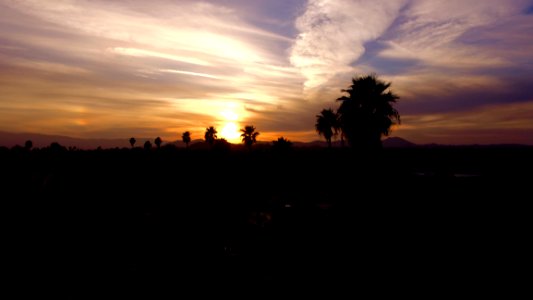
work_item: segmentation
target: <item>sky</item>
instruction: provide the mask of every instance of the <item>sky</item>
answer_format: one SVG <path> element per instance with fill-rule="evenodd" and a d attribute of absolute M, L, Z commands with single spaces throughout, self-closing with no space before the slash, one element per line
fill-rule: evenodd
<path fill-rule="evenodd" d="M 53 0 L 0 0 L 0 131 L 41 133 L 86 138 L 162 137 L 166 141 L 181 139 L 183 131 L 190 131 L 193 139 L 201 139 L 207 126 L 216 126 L 220 136 L 238 143 L 238 131 L 246 125 L 254 125 L 260 133 L 258 140 L 270 141 L 282 136 L 295 141 L 320 140 L 314 128 L 317 114 L 324 108 L 338 108 L 338 98 L 354 76 L 376 74 L 381 80 L 392 83 L 391 90 L 401 98 L 396 106 L 401 115 L 402 124 L 394 128 L 392 134 L 419 143 L 470 144 L 515 143 L 533 144 L 533 0 L 268 0 L 220 0 L 204 1 L 182 0 Z"/>

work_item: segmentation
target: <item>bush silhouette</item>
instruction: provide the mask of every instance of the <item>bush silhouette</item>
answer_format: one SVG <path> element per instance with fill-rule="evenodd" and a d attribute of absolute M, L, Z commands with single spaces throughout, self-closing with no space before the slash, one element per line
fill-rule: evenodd
<path fill-rule="evenodd" d="M 150 141 L 146 141 L 144 144 L 144 149 L 147 150 L 151 150 L 152 146 L 151 142 Z"/>

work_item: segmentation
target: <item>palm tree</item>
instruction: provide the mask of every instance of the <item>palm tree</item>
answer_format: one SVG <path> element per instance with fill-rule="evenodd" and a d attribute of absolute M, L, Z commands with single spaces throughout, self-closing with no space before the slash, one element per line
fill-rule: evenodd
<path fill-rule="evenodd" d="M 191 141 L 191 135 L 189 131 L 187 131 L 182 134 L 182 141 L 186 144 L 186 148 L 188 148 L 188 146 Z"/>
<path fill-rule="evenodd" d="M 154 142 L 158 149 L 160 149 L 162 141 L 163 140 L 159 137 L 157 137 L 154 141 Z"/>
<path fill-rule="evenodd" d="M 204 136 L 205 140 L 211 147 L 217 138 L 217 130 L 212 126 L 207 128 Z"/>
<path fill-rule="evenodd" d="M 252 145 L 257 142 L 256 141 L 257 137 L 260 133 L 255 131 L 256 129 L 254 126 L 250 125 L 244 127 L 244 129 L 239 130 L 242 132 L 241 137 L 242 142 L 250 149 L 251 149 Z"/>
<path fill-rule="evenodd" d="M 339 128 L 338 117 L 336 113 L 330 108 L 328 109 L 323 109 L 320 114 L 316 116 L 317 120 L 315 127 L 319 135 L 323 135 L 327 142 L 330 149 L 331 147 L 331 140 L 338 132 Z"/>
<path fill-rule="evenodd" d="M 129 141 L 130 144 L 133 149 L 136 142 L 136 139 L 133 137 L 131 137 Z"/>
<path fill-rule="evenodd" d="M 352 147 L 359 147 L 366 150 L 382 149 L 381 137 L 389 135 L 392 124 L 400 124 L 400 116 L 397 110 L 391 106 L 400 98 L 388 90 L 391 84 L 377 79 L 375 75 L 369 75 L 352 79 L 352 85 L 347 89 L 341 91 L 349 94 L 336 99 L 342 102 L 338 110 L 340 125 L 345 137 Z"/>

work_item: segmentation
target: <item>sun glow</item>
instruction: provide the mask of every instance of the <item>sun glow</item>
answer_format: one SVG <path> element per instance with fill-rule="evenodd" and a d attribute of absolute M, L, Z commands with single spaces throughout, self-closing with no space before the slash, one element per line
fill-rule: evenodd
<path fill-rule="evenodd" d="M 220 111 L 220 115 L 221 115 L 223 120 L 224 120 L 222 124 L 223 126 L 219 133 L 220 137 L 223 138 L 232 143 L 240 143 L 240 135 L 239 126 L 237 122 L 239 118 L 239 116 L 235 111 L 238 106 L 234 103 L 227 103 L 222 111 Z"/>
<path fill-rule="evenodd" d="M 224 118 L 225 120 L 230 121 L 237 121 L 238 117 L 238 116 L 234 111 L 226 110 L 224 111 L 222 111 L 221 114 Z"/>
<path fill-rule="evenodd" d="M 234 122 L 227 122 L 221 130 L 220 133 L 220 137 L 223 138 L 232 143 L 237 143 L 241 140 L 239 140 L 240 134 L 238 125 Z"/>

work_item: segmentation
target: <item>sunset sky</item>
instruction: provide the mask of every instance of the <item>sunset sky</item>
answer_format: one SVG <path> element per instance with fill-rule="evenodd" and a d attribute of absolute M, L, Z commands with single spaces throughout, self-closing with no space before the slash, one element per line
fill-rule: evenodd
<path fill-rule="evenodd" d="M 236 143 L 236 131 L 246 125 L 254 125 L 261 134 L 258 140 L 269 141 L 281 136 L 300 141 L 320 140 L 314 129 L 316 115 L 324 108 L 337 108 L 341 89 L 347 88 L 352 76 L 375 73 L 383 80 L 392 82 L 392 91 L 401 97 L 397 107 L 404 123 L 391 134 L 418 143 L 440 143 L 455 144 L 520 143 L 533 144 L 533 1 L 517 0 L 216 0 L 208 1 L 177 0 L 0 0 L 0 131 L 41 133 L 90 138 L 161 137 L 165 140 L 179 140 L 183 131 L 191 130 L 193 139 L 202 138 L 206 127 L 214 125 L 222 136 Z"/>

